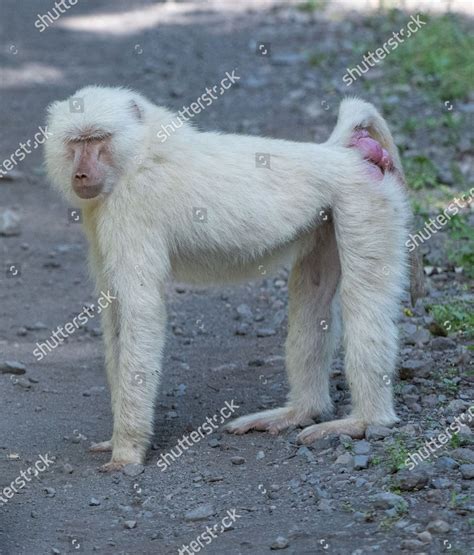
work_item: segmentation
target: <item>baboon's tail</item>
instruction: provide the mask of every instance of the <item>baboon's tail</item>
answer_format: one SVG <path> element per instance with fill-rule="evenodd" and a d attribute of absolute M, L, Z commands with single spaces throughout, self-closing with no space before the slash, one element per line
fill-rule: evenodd
<path fill-rule="evenodd" d="M 341 102 L 337 123 L 327 143 L 342 146 L 349 146 L 354 131 L 358 129 L 366 129 L 388 152 L 393 160 L 394 170 L 402 184 L 406 189 L 406 181 L 398 151 L 386 122 L 382 116 L 372 104 L 356 98 L 346 98 Z M 422 260 L 422 256 L 417 248 L 411 252 L 410 293 L 413 306 L 417 299 L 426 295 Z"/>

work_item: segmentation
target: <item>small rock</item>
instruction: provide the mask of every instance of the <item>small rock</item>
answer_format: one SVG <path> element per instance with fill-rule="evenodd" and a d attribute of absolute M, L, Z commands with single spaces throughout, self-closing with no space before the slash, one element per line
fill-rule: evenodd
<path fill-rule="evenodd" d="M 237 335 L 244 336 L 248 334 L 250 327 L 250 325 L 249 324 L 245 322 L 240 322 L 235 331 L 236 336 Z"/>
<path fill-rule="evenodd" d="M 19 375 L 25 374 L 26 370 L 26 366 L 22 363 L 17 361 L 6 361 L 0 364 L 0 373 L 4 374 L 8 374 Z"/>
<path fill-rule="evenodd" d="M 463 479 L 468 480 L 474 479 L 474 464 L 464 464 L 460 466 L 460 471 L 462 475 Z"/>
<path fill-rule="evenodd" d="M 391 429 L 380 425 L 372 425 L 367 427 L 365 434 L 367 440 L 379 440 L 389 436 L 394 432 Z"/>
<path fill-rule="evenodd" d="M 186 512 L 183 518 L 188 521 L 196 521 L 203 520 L 208 518 L 216 513 L 215 507 L 209 503 L 205 503 L 207 504 L 202 504 L 193 509 Z"/>
<path fill-rule="evenodd" d="M 408 344 L 419 345 L 417 344 L 422 345 L 427 343 L 431 340 L 431 335 L 428 330 L 422 328 L 416 331 L 416 332 L 405 339 L 405 342 Z"/>
<path fill-rule="evenodd" d="M 25 326 L 27 330 L 32 331 L 37 331 L 46 330 L 48 329 L 46 325 L 43 323 L 39 321 L 33 324 Z"/>
<path fill-rule="evenodd" d="M 50 487 L 45 487 L 44 490 L 46 494 L 46 496 L 51 498 L 56 496 L 56 491 L 54 488 Z"/>
<path fill-rule="evenodd" d="M 259 367 L 264 366 L 265 362 L 263 359 L 253 359 L 248 362 L 248 366 L 251 367 Z"/>
<path fill-rule="evenodd" d="M 402 380 L 409 380 L 416 376 L 419 377 L 427 377 L 430 372 L 429 364 L 425 361 L 419 360 L 409 360 L 402 363 L 399 371 L 399 375 Z"/>
<path fill-rule="evenodd" d="M 214 448 L 219 447 L 220 443 L 218 439 L 216 438 L 212 438 L 208 441 L 208 445 L 212 448 Z"/>
<path fill-rule="evenodd" d="M 236 309 L 237 314 L 235 319 L 242 320 L 245 322 L 252 322 L 254 317 L 252 311 L 248 305 L 246 304 L 240 304 Z"/>
<path fill-rule="evenodd" d="M 230 459 L 232 464 L 235 465 L 240 465 L 245 464 L 246 460 L 244 457 L 239 456 L 235 456 Z"/>
<path fill-rule="evenodd" d="M 335 464 L 340 464 L 347 465 L 351 463 L 353 458 L 351 454 L 349 453 L 343 453 L 336 459 Z"/>
<path fill-rule="evenodd" d="M 289 542 L 288 539 L 282 536 L 278 536 L 275 541 L 271 544 L 271 550 L 276 550 L 285 549 L 289 546 Z"/>
<path fill-rule="evenodd" d="M 356 470 L 360 470 L 368 468 L 369 461 L 369 457 L 366 455 L 355 455 L 353 458 L 354 469 Z"/>
<path fill-rule="evenodd" d="M 8 173 L 0 175 L 0 181 L 12 181 L 21 180 L 25 177 L 23 173 L 18 170 L 14 169 L 9 171 L 8 172 Z"/>
<path fill-rule="evenodd" d="M 319 501 L 317 505 L 317 509 L 327 514 L 331 513 L 334 510 L 332 501 L 324 498 Z"/>
<path fill-rule="evenodd" d="M 276 333 L 275 329 L 271 328 L 259 328 L 257 331 L 257 337 L 268 337 L 276 335 Z"/>
<path fill-rule="evenodd" d="M 423 547 L 424 547 L 424 543 L 419 540 L 415 539 L 406 539 L 401 542 L 400 546 L 402 550 L 408 551 L 412 551 L 421 552 Z"/>
<path fill-rule="evenodd" d="M 92 497 L 89 502 L 89 506 L 99 506 L 101 505 L 101 501 L 96 498 Z"/>
<path fill-rule="evenodd" d="M 10 209 L 5 209 L 7 210 L 0 211 L 0 236 L 15 236 L 20 235 L 21 231 L 20 224 L 20 219 L 16 212 Z"/>
<path fill-rule="evenodd" d="M 26 378 L 21 377 L 17 379 L 15 379 L 14 383 L 20 387 L 24 388 L 25 389 L 29 389 L 33 386 L 32 385 Z"/>
<path fill-rule="evenodd" d="M 304 446 L 302 446 L 298 448 L 297 455 L 303 456 L 309 463 L 314 462 L 315 458 L 313 454 L 308 447 Z"/>
<path fill-rule="evenodd" d="M 354 443 L 353 448 L 355 454 L 358 455 L 365 455 L 369 454 L 371 450 L 371 446 L 369 442 L 365 440 L 361 440 Z"/>
<path fill-rule="evenodd" d="M 447 337 L 435 337 L 431 342 L 431 348 L 434 350 L 446 350 L 455 349 L 457 345 L 455 341 L 454 340 Z"/>
<path fill-rule="evenodd" d="M 457 460 L 461 462 L 466 462 L 470 464 L 474 464 L 474 450 L 467 448 L 455 448 L 451 453 L 452 457 Z"/>
<path fill-rule="evenodd" d="M 432 479 L 432 486 L 436 489 L 449 489 L 453 487 L 453 483 L 450 479 L 443 477 L 437 477 Z"/>
<path fill-rule="evenodd" d="M 396 486 L 403 491 L 408 491 L 419 490 L 427 486 L 429 482 L 429 475 L 425 470 L 421 469 L 409 470 L 400 470 L 394 478 L 394 482 Z"/>
<path fill-rule="evenodd" d="M 123 467 L 122 472 L 125 475 L 131 477 L 135 477 L 143 473 L 145 468 L 144 465 L 140 464 L 128 464 Z"/>
<path fill-rule="evenodd" d="M 453 470 L 459 467 L 459 463 L 457 462 L 453 459 L 449 457 L 445 456 L 444 456 L 437 459 L 436 464 L 437 467 L 442 470 L 447 471 Z"/>
<path fill-rule="evenodd" d="M 67 463 L 66 462 L 63 466 L 63 471 L 68 474 L 72 474 L 74 471 L 74 470 L 71 464 Z"/>
<path fill-rule="evenodd" d="M 450 526 L 447 522 L 440 519 L 438 519 L 428 523 L 427 528 L 428 531 L 433 533 L 444 534 L 450 531 Z"/>
<path fill-rule="evenodd" d="M 424 543 L 431 543 L 432 541 L 432 536 L 430 532 L 426 530 L 418 534 L 418 539 Z"/>
<path fill-rule="evenodd" d="M 402 496 L 394 494 L 390 492 L 382 492 L 384 493 L 376 494 L 373 498 L 375 508 L 382 509 L 401 508 L 405 509 L 409 506 Z"/>
<path fill-rule="evenodd" d="M 133 520 L 126 520 L 128 521 L 124 521 L 124 528 L 128 529 L 132 529 L 136 528 L 137 524 L 137 521 Z"/>

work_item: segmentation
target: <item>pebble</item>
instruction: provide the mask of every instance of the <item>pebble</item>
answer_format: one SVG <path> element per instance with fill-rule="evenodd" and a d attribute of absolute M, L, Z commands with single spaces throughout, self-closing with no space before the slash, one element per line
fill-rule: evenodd
<path fill-rule="evenodd" d="M 436 489 L 448 489 L 452 487 L 453 487 L 453 483 L 450 479 L 443 477 L 436 477 L 438 478 L 433 478 L 432 482 L 432 486 Z"/>
<path fill-rule="evenodd" d="M 418 539 L 424 543 L 431 543 L 432 541 L 432 536 L 430 532 L 426 530 L 418 534 Z"/>
<path fill-rule="evenodd" d="M 101 501 L 93 497 L 92 497 L 89 502 L 89 506 L 99 506 L 101 505 Z"/>
<path fill-rule="evenodd" d="M 373 497 L 374 507 L 380 509 L 402 508 L 407 508 L 407 503 L 403 497 L 399 495 L 389 492 L 385 492 L 377 494 Z"/>
<path fill-rule="evenodd" d="M 24 388 L 25 389 L 29 389 L 33 386 L 32 385 L 26 378 L 22 377 L 15 379 L 14 383 L 20 387 Z"/>
<path fill-rule="evenodd" d="M 9 171 L 5 174 L 4 175 L 0 175 L 0 182 L 3 181 L 12 181 L 21 180 L 25 178 L 25 175 L 21 172 L 18 170 L 14 169 Z"/>
<path fill-rule="evenodd" d="M 369 442 L 365 440 L 361 440 L 354 443 L 353 448 L 355 456 L 356 455 L 366 455 L 370 453 L 371 451 L 371 446 Z"/>
<path fill-rule="evenodd" d="M 420 360 L 409 360 L 402 363 L 399 371 L 399 375 L 402 380 L 409 380 L 416 376 L 419 377 L 428 377 L 430 373 L 430 366 L 429 362 Z"/>
<path fill-rule="evenodd" d="M 257 337 L 268 337 L 276 335 L 276 330 L 272 328 L 259 328 L 256 333 L 257 333 Z"/>
<path fill-rule="evenodd" d="M 271 544 L 270 548 L 271 550 L 275 550 L 286 549 L 289 545 L 289 540 L 286 538 L 282 536 L 278 536 L 275 541 Z"/>
<path fill-rule="evenodd" d="M 467 448 L 455 448 L 451 453 L 452 457 L 457 460 L 461 462 L 466 462 L 472 464 L 474 464 L 474 450 Z"/>
<path fill-rule="evenodd" d="M 244 336 L 248 334 L 250 327 L 250 325 L 249 324 L 245 322 L 241 322 L 237 327 L 235 331 L 236 336 L 237 335 Z"/>
<path fill-rule="evenodd" d="M 353 458 L 351 454 L 349 453 L 343 453 L 336 459 L 335 464 L 340 464 L 347 465 L 351 463 Z"/>
<path fill-rule="evenodd" d="M 450 531 L 450 526 L 447 522 L 440 519 L 438 519 L 428 523 L 427 528 L 428 531 L 434 533 L 444 534 Z"/>
<path fill-rule="evenodd" d="M 244 457 L 239 456 L 235 456 L 230 459 L 232 464 L 235 465 L 241 465 L 245 464 L 246 460 Z"/>
<path fill-rule="evenodd" d="M 414 333 L 407 337 L 405 341 L 408 344 L 416 345 L 421 344 L 419 345 L 425 344 L 429 342 L 431 338 L 431 335 L 427 329 L 421 328 Z"/>
<path fill-rule="evenodd" d="M 7 374 L 20 375 L 25 374 L 26 370 L 26 366 L 22 363 L 17 361 L 6 361 L 0 364 L 0 373 Z"/>
<path fill-rule="evenodd" d="M 208 445 L 212 448 L 214 448 L 219 447 L 220 443 L 218 439 L 216 438 L 212 438 L 208 441 Z"/>
<path fill-rule="evenodd" d="M 460 466 L 460 471 L 463 478 L 463 479 L 468 480 L 474 479 L 474 464 L 464 464 Z"/>
<path fill-rule="evenodd" d="M 236 319 L 238 320 L 242 320 L 245 322 L 252 322 L 254 317 L 253 314 L 252 310 L 250 308 L 247 304 L 240 304 L 236 309 L 236 314 L 237 312 Z"/>
<path fill-rule="evenodd" d="M 354 469 L 356 470 L 360 470 L 368 468 L 369 462 L 369 457 L 366 455 L 356 455 L 353 457 L 353 461 Z"/>
<path fill-rule="evenodd" d="M 459 467 L 459 463 L 457 462 L 453 459 L 450 457 L 445 456 L 438 458 L 436 462 L 436 466 L 441 470 L 446 471 L 453 470 Z"/>
<path fill-rule="evenodd" d="M 125 475 L 131 477 L 135 477 L 143 473 L 145 468 L 144 465 L 140 464 L 128 464 L 123 467 L 122 472 Z"/>
<path fill-rule="evenodd" d="M 390 436 L 393 432 L 391 429 L 380 425 L 372 425 L 367 427 L 365 434 L 367 440 L 380 440 Z"/>
<path fill-rule="evenodd" d="M 45 487 L 44 490 L 46 494 L 46 496 L 51 498 L 56 496 L 56 491 L 54 488 L 50 487 Z"/>
<path fill-rule="evenodd" d="M 198 506 L 193 509 L 187 511 L 184 515 L 184 519 L 188 521 L 196 521 L 203 520 L 208 518 L 216 513 L 215 507 L 210 503 L 206 503 Z"/>
<path fill-rule="evenodd" d="M 137 521 L 133 520 L 126 520 L 128 521 L 124 521 L 124 527 L 127 529 L 132 529 L 136 528 L 137 524 Z"/>
<path fill-rule="evenodd" d="M 394 482 L 396 486 L 403 491 L 410 491 L 419 490 L 423 488 L 428 485 L 429 481 L 429 475 L 425 470 L 421 469 L 409 470 L 400 470 L 394 478 Z"/>
<path fill-rule="evenodd" d="M 423 546 L 424 548 L 424 544 L 422 541 L 415 539 L 406 539 L 401 542 L 400 546 L 402 550 L 407 551 L 422 552 Z"/>
<path fill-rule="evenodd" d="M 20 235 L 21 231 L 20 223 L 20 219 L 17 213 L 10 209 L 0 211 L 0 236 L 5 236 L 7 237 Z"/>
<path fill-rule="evenodd" d="M 447 337 L 435 337 L 431 342 L 431 348 L 434 350 L 447 350 L 456 348 L 456 342 L 453 340 Z"/>

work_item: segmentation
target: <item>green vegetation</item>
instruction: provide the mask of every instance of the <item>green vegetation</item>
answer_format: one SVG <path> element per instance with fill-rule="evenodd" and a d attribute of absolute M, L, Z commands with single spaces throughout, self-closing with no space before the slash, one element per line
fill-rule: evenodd
<path fill-rule="evenodd" d="M 474 302 L 458 300 L 448 304 L 428 305 L 426 308 L 433 316 L 438 325 L 444 329 L 447 333 L 462 332 L 466 334 L 469 339 L 474 336 Z"/>
<path fill-rule="evenodd" d="M 410 188 L 414 190 L 419 190 L 428 187 L 435 187 L 438 185 L 436 165 L 427 157 L 422 155 L 418 155 L 413 157 L 407 157 L 404 159 L 404 163 L 407 181 Z"/>
<path fill-rule="evenodd" d="M 455 215 L 449 220 L 448 229 L 450 240 L 448 246 L 448 260 L 455 266 L 463 266 L 465 275 L 470 278 L 474 278 L 474 230 L 468 221 L 467 216 Z M 470 323 L 472 332 L 473 320 L 472 311 L 473 307 L 471 305 L 471 318 L 466 320 Z"/>
<path fill-rule="evenodd" d="M 399 470 L 405 468 L 405 461 L 408 457 L 410 452 L 407 447 L 402 437 L 396 437 L 393 443 L 387 446 L 386 450 L 388 457 L 386 461 L 392 469 Z"/>
<path fill-rule="evenodd" d="M 322 10 L 327 7 L 327 0 L 306 0 L 306 1 L 298 5 L 298 9 L 302 11 L 309 12 L 311 13 L 315 11 Z"/>
<path fill-rule="evenodd" d="M 468 95 L 470 89 L 474 88 L 474 58 L 471 54 L 474 50 L 474 35 L 463 29 L 459 19 L 449 14 L 438 17 L 429 17 L 425 14 L 421 20 L 428 22 L 391 54 L 393 63 L 396 68 L 397 83 L 404 79 L 428 89 L 434 96 L 444 101 L 452 101 L 464 98 Z"/>

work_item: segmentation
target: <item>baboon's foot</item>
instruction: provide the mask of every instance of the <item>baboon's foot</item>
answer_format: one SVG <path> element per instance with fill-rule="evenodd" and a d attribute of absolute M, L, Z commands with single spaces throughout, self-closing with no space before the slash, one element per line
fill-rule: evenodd
<path fill-rule="evenodd" d="M 94 443 L 90 446 L 89 451 L 94 453 L 99 452 L 108 452 L 112 451 L 113 445 L 112 440 L 109 440 L 101 442 L 97 443 Z"/>
<path fill-rule="evenodd" d="M 298 434 L 297 441 L 304 444 L 309 444 L 333 434 L 339 435 L 341 434 L 348 435 L 353 438 L 358 439 L 363 438 L 367 427 L 367 423 L 361 420 L 353 418 L 344 418 L 346 419 L 334 420 L 306 427 L 303 431 Z"/>
<path fill-rule="evenodd" d="M 251 414 L 237 418 L 229 423 L 225 428 L 229 433 L 239 434 L 243 434 L 251 430 L 267 431 L 271 434 L 276 435 L 281 431 L 291 426 L 296 426 L 308 421 L 308 416 L 302 415 L 298 413 L 291 407 L 283 407 L 281 408 L 273 409 Z"/>

